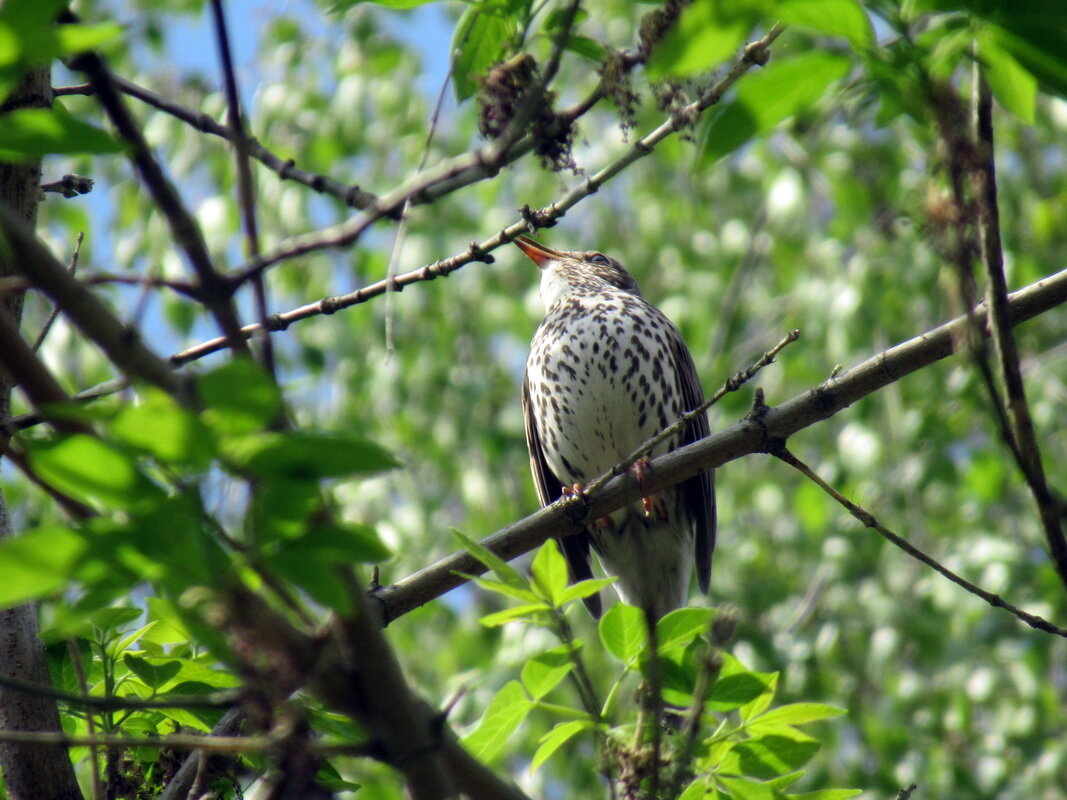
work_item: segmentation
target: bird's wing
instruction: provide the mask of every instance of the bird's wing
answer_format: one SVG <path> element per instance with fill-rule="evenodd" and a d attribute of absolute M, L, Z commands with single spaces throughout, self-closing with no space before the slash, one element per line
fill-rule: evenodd
<path fill-rule="evenodd" d="M 563 485 L 548 465 L 537 428 L 531 403 L 528 378 L 524 375 L 522 390 L 522 406 L 527 444 L 530 456 L 531 468 L 538 497 L 544 507 L 561 497 Z M 593 578 L 589 561 L 590 535 L 584 530 L 579 533 L 557 538 L 569 566 L 571 581 L 576 582 Z M 600 618 L 602 606 L 599 594 L 594 594 L 583 599 L 593 618 Z"/>
<path fill-rule="evenodd" d="M 694 522 L 695 532 L 695 562 L 699 588 L 706 594 L 709 590 L 712 559 L 716 537 L 716 508 L 713 471 L 706 471 L 681 483 L 682 498 Z M 675 357 L 682 393 L 682 406 L 687 412 L 703 404 L 704 397 L 695 366 L 690 353 L 679 333 L 676 332 Z M 687 445 L 708 436 L 710 432 L 707 416 L 704 412 L 694 420 L 683 433 L 681 445 Z"/>

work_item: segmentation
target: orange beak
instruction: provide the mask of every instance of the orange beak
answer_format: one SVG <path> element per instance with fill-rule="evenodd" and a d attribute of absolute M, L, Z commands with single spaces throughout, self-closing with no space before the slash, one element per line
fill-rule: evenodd
<path fill-rule="evenodd" d="M 532 239 L 524 235 L 520 235 L 513 241 L 539 268 L 543 268 L 548 261 L 561 259 L 561 253 L 548 248 Z"/>

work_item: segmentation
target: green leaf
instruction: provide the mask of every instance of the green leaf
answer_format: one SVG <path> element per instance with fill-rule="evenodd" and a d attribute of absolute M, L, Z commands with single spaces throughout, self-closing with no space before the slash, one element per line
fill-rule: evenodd
<path fill-rule="evenodd" d="M 123 33 L 123 26 L 112 23 L 94 25 L 80 24 L 66 24 L 55 27 L 55 32 L 58 40 L 60 55 L 70 55 L 99 48 L 103 44 Z"/>
<path fill-rule="evenodd" d="M 169 681 L 181 671 L 181 662 L 175 660 L 159 661 L 153 663 L 146 659 L 127 653 L 122 658 L 128 669 L 135 674 L 148 686 L 153 689 L 157 689 Z"/>
<path fill-rule="evenodd" d="M 870 20 L 861 5 L 855 0 L 783 0 L 777 7 L 774 13 L 780 21 L 787 24 L 810 29 L 827 35 L 846 38 L 857 52 L 866 52 L 875 42 L 873 27 Z"/>
<path fill-rule="evenodd" d="M 169 600 L 157 597 L 150 597 L 146 599 L 148 620 L 156 623 L 146 638 L 149 641 L 163 645 L 189 642 L 193 638 L 175 604 Z"/>
<path fill-rule="evenodd" d="M 730 800 L 776 800 L 773 789 L 759 782 L 740 777 L 720 776 L 716 779 L 720 785 L 729 792 Z"/>
<path fill-rule="evenodd" d="M 713 609 L 698 608 L 683 608 L 672 611 L 658 621 L 656 626 L 658 647 L 661 652 L 677 647 L 685 647 L 703 633 L 707 631 L 715 613 Z"/>
<path fill-rule="evenodd" d="M 714 790 L 707 778 L 698 777 L 679 795 L 678 800 L 702 800 Z"/>
<path fill-rule="evenodd" d="M 557 724 L 554 728 L 541 738 L 540 744 L 531 761 L 530 768 L 534 772 L 563 745 L 581 731 L 593 728 L 592 720 L 585 719 L 583 720 L 573 720 Z"/>
<path fill-rule="evenodd" d="M 802 702 L 782 706 L 765 712 L 757 717 L 751 719 L 749 726 L 750 730 L 759 725 L 795 725 L 837 717 L 846 713 L 845 709 L 821 703 Z"/>
<path fill-rule="evenodd" d="M 722 653 L 723 665 L 716 682 L 709 693 L 708 706 L 711 710 L 723 712 L 739 708 L 747 704 L 754 710 L 758 704 L 763 703 L 754 713 L 762 712 L 773 698 L 778 673 L 761 673 L 748 670 L 734 657 L 728 653 Z M 750 718 L 743 715 L 741 719 L 746 720 Z"/>
<path fill-rule="evenodd" d="M 603 615 L 599 624 L 599 636 L 606 650 L 625 664 L 629 664 L 639 655 L 646 645 L 647 639 L 647 631 L 644 615 L 640 609 L 623 603 L 617 603 Z"/>
<path fill-rule="evenodd" d="M 0 128 L 0 160 L 19 162 L 35 160 L 49 154 L 113 153 L 121 150 L 123 146 L 104 130 L 74 118 L 57 103 L 51 109 L 23 108 L 5 114 L 4 123 Z"/>
<path fill-rule="evenodd" d="M 362 3 L 366 2 L 375 5 L 396 10 L 409 10 L 436 0 L 341 0 L 328 9 L 328 13 L 342 13 Z"/>
<path fill-rule="evenodd" d="M 522 687 L 518 682 L 513 680 L 504 685 L 490 702 L 476 729 L 462 739 L 462 743 L 475 758 L 481 761 L 493 761 L 501 752 L 508 738 L 523 722 L 534 704 L 528 700 Z"/>
<path fill-rule="evenodd" d="M 561 596 L 559 604 L 562 606 L 569 602 L 587 597 L 592 595 L 616 582 L 617 577 L 610 577 L 599 579 L 587 579 L 568 586 Z"/>
<path fill-rule="evenodd" d="M 766 780 L 795 771 L 808 762 L 820 748 L 820 742 L 795 730 L 791 735 L 769 734 L 756 737 L 737 743 L 733 750 L 733 755 L 742 774 Z"/>
<path fill-rule="evenodd" d="M 787 795 L 788 800 L 848 800 L 863 793 L 863 789 L 826 789 Z"/>
<path fill-rule="evenodd" d="M 562 606 L 562 598 L 567 587 L 568 577 L 568 568 L 565 560 L 560 552 L 557 542 L 553 539 L 548 539 L 540 548 L 531 566 L 532 584 L 540 597 L 556 607 Z"/>
<path fill-rule="evenodd" d="M 527 619 L 535 619 L 539 614 L 550 611 L 551 607 L 544 603 L 533 603 L 518 606 L 489 614 L 479 619 L 480 624 L 487 627 L 497 627 L 513 621 Z"/>
<path fill-rule="evenodd" d="M 699 160 L 707 165 L 738 148 L 752 138 L 770 132 L 778 123 L 814 105 L 829 85 L 847 74 L 851 65 L 847 58 L 840 55 L 816 51 L 789 58 L 772 60 L 761 72 L 747 76 L 739 84 L 736 98 L 731 102 L 720 106 L 718 112 L 702 126 L 698 147 Z"/>
<path fill-rule="evenodd" d="M 1037 90 L 1037 80 L 1030 72 L 1023 68 L 1013 56 L 996 42 L 992 36 L 986 35 L 979 38 L 979 54 L 990 89 L 1000 105 L 1030 125 L 1034 124 Z"/>
<path fill-rule="evenodd" d="M 713 68 L 734 53 L 759 19 L 759 3 L 738 3 L 733 0 L 696 0 L 684 10 L 675 25 L 655 48 L 648 64 L 648 76 L 655 81 L 669 75 L 684 77 Z"/>
<path fill-rule="evenodd" d="M 383 544 L 375 529 L 365 524 L 341 522 L 323 522 L 310 527 L 301 538 L 287 541 L 280 551 L 282 558 L 314 557 L 327 564 L 374 563 L 388 560 L 392 555 L 391 551 Z"/>
<path fill-rule="evenodd" d="M 464 549 L 497 575 L 502 582 L 514 588 L 529 591 L 530 583 L 516 570 L 484 546 L 457 530 L 453 530 L 453 534 Z"/>
<path fill-rule="evenodd" d="M 85 539 L 69 529 L 61 527 L 44 527 L 27 531 L 18 536 L 0 541 L 0 607 L 8 608 L 28 600 L 40 598 L 60 589 L 69 581 L 88 545 Z"/>
<path fill-rule="evenodd" d="M 241 434 L 261 430 L 275 420 L 281 410 L 281 395 L 278 387 L 263 368 L 249 359 L 238 358 L 200 377 L 197 384 L 199 395 L 207 409 L 204 415 L 205 422 L 220 432 L 228 434 Z"/>
<path fill-rule="evenodd" d="M 230 438 L 222 444 L 225 459 L 239 472 L 262 478 L 279 478 L 309 480 L 349 477 L 395 468 L 399 465 L 383 448 L 357 435 L 316 433 L 293 430 L 282 432 L 265 432 Z"/>
<path fill-rule="evenodd" d="M 564 46 L 566 49 L 593 62 L 602 63 L 606 55 L 606 50 L 602 44 L 596 40 L 589 37 L 572 35 L 567 40 Z"/>
<path fill-rule="evenodd" d="M 548 694 L 559 682 L 563 680 L 573 667 L 568 645 L 563 645 L 542 653 L 528 660 L 523 666 L 521 673 L 521 682 L 533 699 L 538 700 Z"/>
<path fill-rule="evenodd" d="M 502 582 L 480 576 L 462 575 L 471 580 L 484 589 L 516 599 L 526 603 L 537 601 L 537 595 L 532 591 L 525 589 L 519 589 Z"/>
<path fill-rule="evenodd" d="M 143 394 L 142 401 L 138 405 L 125 408 L 108 424 L 108 432 L 114 439 L 135 449 L 149 453 L 164 463 L 188 465 L 200 469 L 206 469 L 214 452 L 214 440 L 211 432 L 197 416 L 180 406 L 168 395 L 157 389 L 149 388 Z"/>
<path fill-rule="evenodd" d="M 478 89 L 482 78 L 492 65 L 505 58 L 509 44 L 517 29 L 514 20 L 489 12 L 486 5 L 476 3 L 467 7 L 458 21 L 454 31 L 451 46 L 452 77 L 457 99 L 460 103 L 474 94 Z"/>
<path fill-rule="evenodd" d="M 109 508 L 128 510 L 132 506 L 145 499 L 163 499 L 162 491 L 141 472 L 131 457 L 112 445 L 88 434 L 73 434 L 53 442 L 33 444 L 29 452 L 29 463 L 41 479 L 68 495 L 85 502 L 101 504 Z"/>

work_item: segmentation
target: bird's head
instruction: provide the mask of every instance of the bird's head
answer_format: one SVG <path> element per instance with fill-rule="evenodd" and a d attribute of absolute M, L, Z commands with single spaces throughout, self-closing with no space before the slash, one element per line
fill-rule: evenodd
<path fill-rule="evenodd" d="M 618 261 L 597 251 L 558 251 L 547 247 L 525 236 L 518 236 L 514 242 L 541 270 L 541 296 L 547 308 L 551 308 L 559 300 L 571 295 L 607 291 L 620 291 L 639 296 L 640 292 L 635 280 Z"/>

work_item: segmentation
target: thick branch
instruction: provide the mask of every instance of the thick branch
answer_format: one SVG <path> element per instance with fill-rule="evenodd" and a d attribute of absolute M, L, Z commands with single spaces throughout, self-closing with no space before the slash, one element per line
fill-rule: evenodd
<path fill-rule="evenodd" d="M 550 537 L 577 533 L 587 520 L 600 518 L 646 495 L 660 491 L 700 473 L 752 453 L 766 452 L 770 442 L 784 441 L 792 435 L 839 412 L 864 397 L 957 351 L 969 321 L 965 315 L 880 354 L 769 411 L 759 420 L 746 419 L 725 430 L 654 460 L 641 488 L 630 473 L 615 477 L 583 501 L 571 500 L 551 505 L 505 528 L 482 542 L 501 558 L 511 559 L 536 547 Z M 383 618 L 387 623 L 465 582 L 457 573 L 482 574 L 486 567 L 464 551 L 445 558 L 375 593 L 381 604 Z M 1010 295 L 1011 321 L 1014 325 L 1067 302 L 1067 269 Z M 982 306 L 974 311 L 984 328 L 986 312 Z"/>

